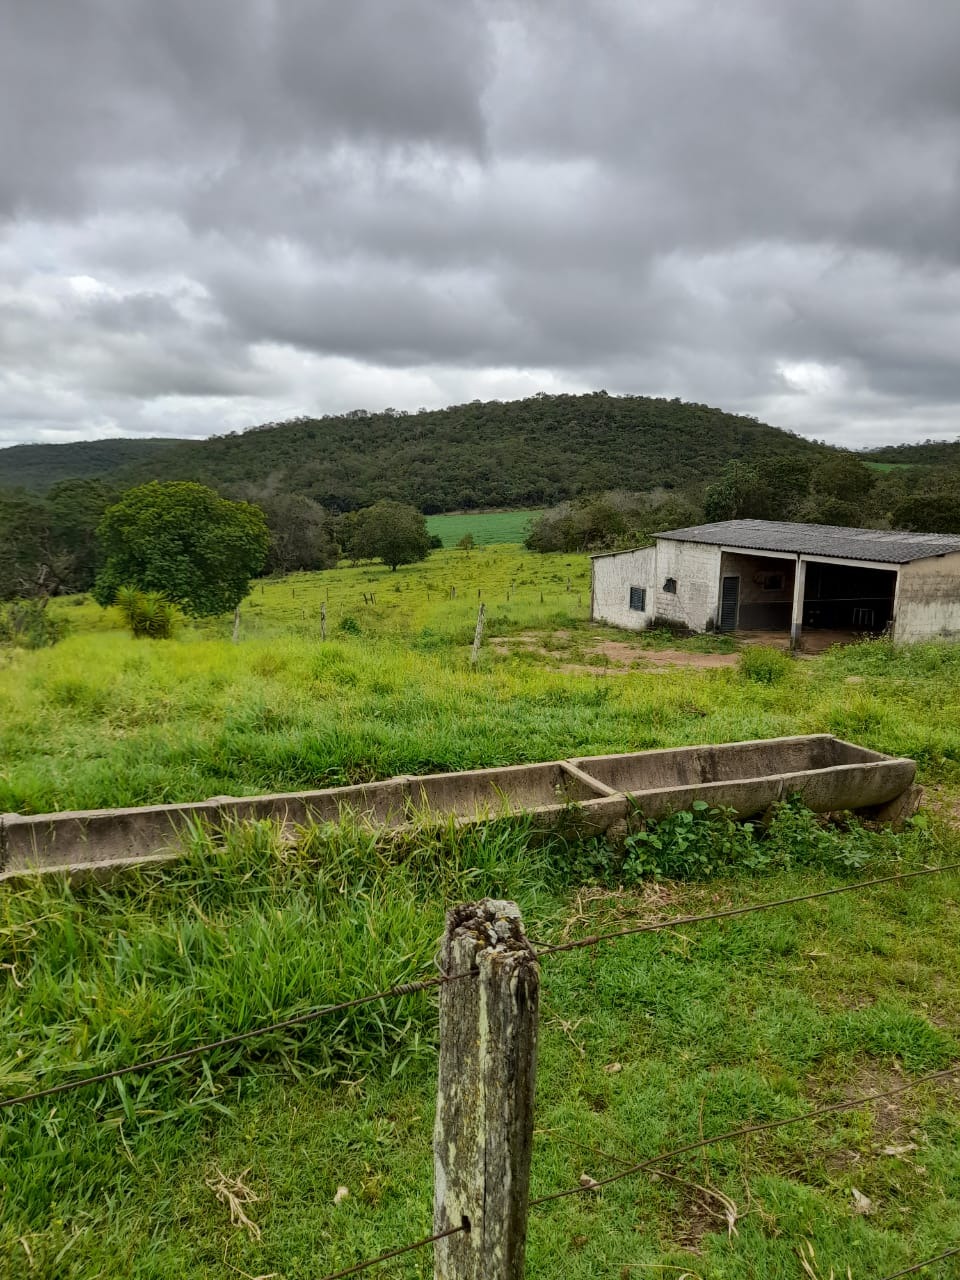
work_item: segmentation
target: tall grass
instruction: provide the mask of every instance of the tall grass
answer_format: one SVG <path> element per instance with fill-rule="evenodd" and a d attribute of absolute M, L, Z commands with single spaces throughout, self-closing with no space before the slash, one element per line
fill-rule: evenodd
<path fill-rule="evenodd" d="M 234 644 L 214 638 L 145 643 L 116 632 L 74 634 L 52 650 L 13 653 L 0 668 L 0 811 L 29 812 L 195 799 L 221 794 L 251 794 L 358 782 L 392 775 L 499 765 L 582 754 L 808 732 L 833 732 L 877 749 L 918 758 L 926 780 L 957 779 L 960 749 L 960 647 L 932 646 L 890 653 L 881 641 L 792 665 L 788 678 L 773 686 L 745 680 L 734 670 L 662 669 L 601 677 L 572 674 L 489 650 L 480 673 L 469 670 L 466 645 L 425 648 L 391 639 L 342 636 L 325 642 L 293 636 Z"/>

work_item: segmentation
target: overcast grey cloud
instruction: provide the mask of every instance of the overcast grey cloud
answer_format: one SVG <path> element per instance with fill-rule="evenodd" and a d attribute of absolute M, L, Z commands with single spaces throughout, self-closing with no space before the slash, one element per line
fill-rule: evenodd
<path fill-rule="evenodd" d="M 853 447 L 960 432 L 960 6 L 953 0 L 401 0 L 0 0 L 0 443 L 140 434 L 205 435 L 291 415 L 597 388 L 705 401 Z"/>

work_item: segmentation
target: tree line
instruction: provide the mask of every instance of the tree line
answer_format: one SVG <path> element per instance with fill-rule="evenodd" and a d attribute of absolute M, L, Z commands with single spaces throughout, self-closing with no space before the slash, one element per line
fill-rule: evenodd
<path fill-rule="evenodd" d="M 264 573 L 330 568 L 344 555 L 352 560 L 379 559 L 393 568 L 425 558 L 433 545 L 422 514 L 406 505 L 384 501 L 346 515 L 331 514 L 303 495 L 266 494 L 257 502 L 227 499 L 201 483 L 183 481 L 153 482 L 118 493 L 98 479 L 63 481 L 42 498 L 25 492 L 0 493 L 0 600 L 32 599 L 44 601 L 57 594 L 90 591 L 101 605 L 133 599 L 123 594 L 128 588 L 146 594 L 148 604 L 163 600 L 192 616 L 212 616 L 231 611 L 247 594 L 251 577 Z"/>
<path fill-rule="evenodd" d="M 818 459 L 776 456 L 751 462 L 729 461 L 711 483 L 675 490 L 657 489 L 645 491 L 612 490 L 557 505 L 535 522 L 525 543 L 529 549 L 540 551 L 599 551 L 649 542 L 657 532 L 707 522 L 747 518 L 960 534 L 960 467 L 894 466 L 884 470 L 855 455 L 834 452 Z"/>

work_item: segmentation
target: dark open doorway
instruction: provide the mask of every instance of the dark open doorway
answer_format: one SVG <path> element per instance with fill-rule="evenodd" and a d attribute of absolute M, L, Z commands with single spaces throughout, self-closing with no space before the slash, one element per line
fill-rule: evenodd
<path fill-rule="evenodd" d="M 886 631 L 893 617 L 897 575 L 896 570 L 883 570 L 852 565 L 825 564 L 811 561 L 807 563 L 804 595 L 803 628 L 876 635 Z"/>

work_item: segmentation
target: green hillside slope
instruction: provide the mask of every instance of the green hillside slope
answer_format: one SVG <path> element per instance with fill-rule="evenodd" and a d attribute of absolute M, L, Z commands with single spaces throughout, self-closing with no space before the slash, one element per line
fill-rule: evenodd
<path fill-rule="evenodd" d="M 58 482 L 68 479 L 106 476 L 121 467 L 140 464 L 149 465 L 185 442 L 167 438 L 124 438 L 120 439 L 48 444 L 23 444 L 0 449 L 0 488 L 22 488 L 36 492 L 44 492 Z"/>
<path fill-rule="evenodd" d="M 122 485 L 153 479 L 196 479 L 226 490 L 268 486 L 306 494 L 332 510 L 348 510 L 385 498 L 412 503 L 428 513 L 482 507 L 536 508 L 582 493 L 618 488 L 676 487 L 711 479 L 728 460 L 788 455 L 823 456 L 825 447 L 751 419 L 703 405 L 643 397 L 538 395 L 522 401 L 473 403 L 413 414 L 357 411 L 346 415 L 268 425 L 199 442 L 100 442 L 101 474 Z M 86 446 L 26 446 L 40 452 L 30 485 L 39 489 L 43 451 Z M 145 456 L 126 456 L 120 446 L 164 444 Z M 46 484 L 65 476 L 62 454 L 55 453 Z M 0 451 L 0 476 L 12 471 L 5 463 L 7 451 Z"/>
<path fill-rule="evenodd" d="M 960 438 L 953 441 L 927 441 L 913 444 L 909 443 L 887 446 L 868 451 L 864 456 L 866 460 L 879 463 L 939 467 L 953 467 L 960 468 Z"/>

